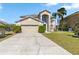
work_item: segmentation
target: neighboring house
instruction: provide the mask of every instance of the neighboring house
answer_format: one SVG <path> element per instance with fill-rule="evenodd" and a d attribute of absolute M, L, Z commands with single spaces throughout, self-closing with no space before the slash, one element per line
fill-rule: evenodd
<path fill-rule="evenodd" d="M 79 18 L 79 11 L 78 11 L 74 13 L 70 15 L 69 15 L 66 17 L 64 19 L 67 27 L 70 29 L 72 28 L 72 30 L 77 22 L 78 22 Z"/>
<path fill-rule="evenodd" d="M 17 21 L 16 20 L 16 25 L 21 25 L 22 26 L 22 30 L 23 32 L 28 31 L 34 32 L 38 32 L 38 26 L 45 24 L 46 24 L 46 32 L 50 32 L 55 31 L 56 27 L 55 20 L 53 16 L 52 17 L 52 13 L 46 10 L 43 11 L 42 11 L 37 15 L 31 15 L 21 16 L 21 20 Z"/>
<path fill-rule="evenodd" d="M 10 25 L 8 23 L 2 20 L 0 20 L 0 25 Z M 10 31 L 10 27 L 7 26 L 5 29 L 6 31 Z"/>
<path fill-rule="evenodd" d="M 1 20 L 0 19 L 0 24 L 7 24 L 7 23 Z"/>
<path fill-rule="evenodd" d="M 5 28 L 0 27 L 0 38 L 3 37 L 5 37 Z M 0 25 L 2 25 L 7 24 L 7 23 L 1 20 L 0 21 Z"/>

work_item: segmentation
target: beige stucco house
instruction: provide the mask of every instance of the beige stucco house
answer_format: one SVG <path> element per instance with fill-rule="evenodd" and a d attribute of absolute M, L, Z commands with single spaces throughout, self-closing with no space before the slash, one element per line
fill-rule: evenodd
<path fill-rule="evenodd" d="M 38 32 L 38 26 L 45 24 L 46 24 L 46 32 L 50 32 L 55 31 L 56 28 L 54 16 L 53 18 L 52 13 L 47 10 L 45 10 L 38 13 L 40 14 L 37 15 L 31 15 L 21 16 L 21 20 L 17 21 L 16 24 L 17 25 L 21 25 L 22 27 L 22 32 L 28 31 L 29 33 L 29 31 L 32 32 Z"/>

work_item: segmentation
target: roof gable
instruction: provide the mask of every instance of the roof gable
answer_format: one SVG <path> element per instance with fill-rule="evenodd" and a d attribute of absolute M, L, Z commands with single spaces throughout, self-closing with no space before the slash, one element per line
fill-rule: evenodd
<path fill-rule="evenodd" d="M 44 10 L 39 13 L 41 13 L 45 12 L 52 13 L 47 10 Z"/>
<path fill-rule="evenodd" d="M 39 18 L 41 14 L 45 12 L 48 12 L 46 13 L 51 14 L 51 12 L 47 10 L 42 10 L 44 11 L 41 11 L 38 15 Z"/>
<path fill-rule="evenodd" d="M 15 22 L 17 23 L 23 21 L 30 18 L 36 21 L 40 22 L 42 22 L 36 19 L 31 17 L 27 17 L 27 18 L 22 19 L 18 21 Z"/>

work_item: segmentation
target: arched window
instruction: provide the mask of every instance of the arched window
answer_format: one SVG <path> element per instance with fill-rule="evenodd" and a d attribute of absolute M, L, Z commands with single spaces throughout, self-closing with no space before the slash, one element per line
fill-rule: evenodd
<path fill-rule="evenodd" d="M 49 22 L 48 21 L 49 16 L 47 15 L 42 15 L 42 21 L 45 23 Z"/>

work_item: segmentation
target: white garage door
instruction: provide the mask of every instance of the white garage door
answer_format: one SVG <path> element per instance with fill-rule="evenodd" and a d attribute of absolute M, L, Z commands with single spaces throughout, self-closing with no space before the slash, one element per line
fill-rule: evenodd
<path fill-rule="evenodd" d="M 29 25 L 31 26 L 22 26 L 22 32 L 26 32 L 24 33 L 29 32 L 29 33 L 32 32 L 38 32 L 38 26 L 33 26 Z"/>

